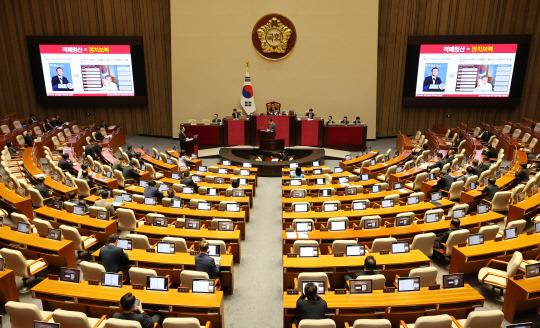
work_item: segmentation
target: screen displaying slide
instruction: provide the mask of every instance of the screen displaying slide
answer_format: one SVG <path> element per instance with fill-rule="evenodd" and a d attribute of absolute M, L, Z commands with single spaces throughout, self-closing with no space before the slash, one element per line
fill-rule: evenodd
<path fill-rule="evenodd" d="M 428 44 L 421 44 L 416 87 L 416 97 L 509 97 L 516 54 L 517 44 Z"/>
<path fill-rule="evenodd" d="M 39 49 L 41 58 L 44 80 L 47 96 L 135 96 L 133 80 L 131 53 L 129 45 L 52 45 L 40 44 Z"/>

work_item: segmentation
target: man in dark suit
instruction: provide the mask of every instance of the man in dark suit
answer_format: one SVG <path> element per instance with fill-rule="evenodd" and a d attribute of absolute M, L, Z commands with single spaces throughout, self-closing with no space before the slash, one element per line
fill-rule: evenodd
<path fill-rule="evenodd" d="M 483 158 L 483 161 L 480 167 L 482 171 L 482 172 L 486 171 L 490 168 L 491 164 L 491 163 L 487 157 L 485 155 Z"/>
<path fill-rule="evenodd" d="M 358 115 L 355 120 L 353 122 L 354 125 L 360 125 L 361 123 L 360 117 Z"/>
<path fill-rule="evenodd" d="M 58 163 L 58 167 L 63 170 L 68 172 L 73 175 L 75 175 L 76 174 L 74 169 L 73 167 L 74 165 L 72 161 L 70 160 L 69 159 L 69 154 L 65 153 L 63 153 L 61 158 Z"/>
<path fill-rule="evenodd" d="M 309 109 L 307 114 L 305 115 L 309 118 L 307 119 L 312 119 L 316 116 L 315 115 L 313 111 L 313 109 Z"/>
<path fill-rule="evenodd" d="M 492 146 L 488 146 L 488 148 L 483 152 L 484 156 L 485 156 L 489 159 L 496 159 L 498 158 L 498 154 L 497 150 L 493 147 Z"/>
<path fill-rule="evenodd" d="M 51 82 L 53 91 L 54 90 L 55 91 L 72 90 L 67 88 L 67 84 L 69 83 L 68 79 L 64 76 L 63 75 L 63 70 L 61 67 L 57 67 L 56 71 L 58 75 L 53 76 Z M 65 85 L 65 87 L 60 87 L 57 85 Z"/>
<path fill-rule="evenodd" d="M 30 126 L 34 125 L 39 124 L 39 121 L 35 119 L 35 115 L 33 114 L 32 113 L 29 117 L 28 124 Z"/>
<path fill-rule="evenodd" d="M 368 255 L 365 259 L 364 266 L 364 270 L 360 272 L 356 273 L 352 277 L 348 275 L 344 275 L 343 279 L 344 279 L 345 282 L 355 279 L 360 276 L 367 275 L 373 275 L 379 273 L 374 271 L 376 267 L 376 260 L 372 255 Z"/>
<path fill-rule="evenodd" d="M 487 143 L 489 140 L 491 136 L 491 133 L 487 130 L 485 126 L 482 128 L 482 132 L 479 134 L 478 139 L 482 141 Z"/>
<path fill-rule="evenodd" d="M 206 272 L 211 280 L 219 277 L 220 266 L 219 262 L 216 264 L 214 259 L 208 255 L 209 243 L 204 237 L 199 243 L 200 253 L 195 256 L 195 270 L 198 271 Z"/>
<path fill-rule="evenodd" d="M 69 199 L 67 202 L 72 204 L 76 206 L 82 206 L 84 209 L 84 213 L 88 212 L 88 206 L 80 201 L 78 197 L 78 195 L 76 191 L 73 191 L 69 193 Z"/>
<path fill-rule="evenodd" d="M 198 185 L 190 178 L 190 174 L 189 171 L 184 171 L 182 174 L 181 184 L 184 184 L 185 186 L 192 187 L 194 188 L 194 192 L 197 193 L 198 191 Z"/>
<path fill-rule="evenodd" d="M 43 199 L 49 198 L 53 197 L 52 193 L 49 190 L 44 184 L 45 179 L 44 177 L 41 177 L 37 178 L 37 185 L 34 186 L 34 187 L 41 195 Z M 51 199 L 47 199 L 49 200 L 44 200 L 44 203 L 48 203 L 52 201 Z"/>
<path fill-rule="evenodd" d="M 131 161 L 129 165 L 123 168 L 123 174 L 124 178 L 128 184 L 136 182 L 138 182 L 140 177 L 139 176 L 139 172 L 137 168 L 136 167 L 136 163 L 135 161 Z"/>
<path fill-rule="evenodd" d="M 318 290 L 317 286 L 311 282 L 305 285 L 302 295 L 298 299 L 296 304 L 296 308 L 298 316 L 293 319 L 293 323 L 298 327 L 301 320 L 308 319 L 326 319 L 327 302 L 320 297 L 317 292 Z"/>
<path fill-rule="evenodd" d="M 87 183 L 89 187 L 89 188 L 93 189 L 95 187 L 95 183 L 94 182 L 89 174 L 88 170 L 82 170 L 81 176 L 82 175 L 80 179 L 85 180 Z"/>
<path fill-rule="evenodd" d="M 496 180 L 492 177 L 488 179 L 488 184 L 484 189 L 482 192 L 482 194 L 486 200 L 491 202 L 496 192 L 497 192 L 501 189 L 495 184 L 496 182 Z"/>
<path fill-rule="evenodd" d="M 185 132 L 185 128 L 182 124 L 180 127 L 179 138 L 180 146 L 180 150 L 185 150 L 185 143 L 188 139 L 186 136 Z"/>
<path fill-rule="evenodd" d="M 102 262 L 102 264 L 105 268 L 106 272 L 113 272 L 117 273 L 122 271 L 127 277 L 129 270 L 129 265 L 128 267 L 129 258 L 122 248 L 116 246 L 116 243 L 119 237 L 118 234 L 113 233 L 108 235 L 108 244 L 100 249 L 99 256 Z"/>
<path fill-rule="evenodd" d="M 121 312 L 114 313 L 113 318 L 117 319 L 126 320 L 130 320 L 135 321 L 139 323 L 141 328 L 153 328 L 156 322 L 162 326 L 163 315 L 158 313 L 151 316 L 143 310 L 142 306 L 142 302 L 140 302 L 138 307 L 139 308 L 135 309 L 136 298 L 132 293 L 128 293 L 121 297 L 119 304 Z"/>
<path fill-rule="evenodd" d="M 232 115 L 233 119 L 239 119 L 240 115 L 241 116 L 240 112 L 239 114 L 236 108 L 234 109 L 233 110 Z"/>
<path fill-rule="evenodd" d="M 520 170 L 515 173 L 515 176 L 517 180 L 515 185 L 526 182 L 529 180 L 529 176 L 531 169 L 528 169 L 527 167 L 527 163 L 520 163 Z"/>
<path fill-rule="evenodd" d="M 479 163 L 477 159 L 473 159 L 472 164 L 473 171 L 473 175 L 480 177 L 480 175 L 483 171 L 481 167 L 480 168 Z"/>
<path fill-rule="evenodd" d="M 447 163 L 452 164 L 452 163 L 455 158 L 455 150 L 452 149 L 448 151 L 448 153 L 445 163 Z"/>
<path fill-rule="evenodd" d="M 454 178 L 449 174 L 447 170 L 442 170 L 441 172 L 439 181 L 437 183 L 437 187 L 441 190 L 449 191 L 452 184 L 454 182 Z"/>
<path fill-rule="evenodd" d="M 134 153 L 133 148 L 130 144 L 129 146 L 128 144 L 126 153 L 128 156 L 129 160 L 131 160 L 135 155 L 135 151 Z"/>
<path fill-rule="evenodd" d="M 101 123 L 100 128 L 102 128 L 107 129 L 108 127 L 106 120 L 102 120 Z"/>
<path fill-rule="evenodd" d="M 7 140 L 9 141 L 6 141 L 6 144 L 5 144 L 8 149 L 10 155 L 17 155 L 17 151 L 16 149 L 12 147 L 12 145 L 11 141 Z"/>
<path fill-rule="evenodd" d="M 54 127 L 51 123 L 49 119 L 45 119 L 44 124 L 44 125 L 46 131 L 50 131 L 54 129 Z"/>
<path fill-rule="evenodd" d="M 450 223 L 450 228 L 442 235 L 436 238 L 434 245 L 435 247 L 440 249 L 444 249 L 444 247 L 441 243 L 447 244 L 446 243 L 452 231 L 460 230 L 460 220 L 456 218 L 452 218 L 451 222 Z"/>
<path fill-rule="evenodd" d="M 91 139 L 89 144 L 85 146 L 85 155 L 88 156 L 92 157 L 92 159 L 97 160 L 97 155 L 96 157 L 94 145 L 96 144 L 96 141 L 93 139 Z"/>
<path fill-rule="evenodd" d="M 268 114 L 271 115 L 278 115 L 279 113 L 279 111 L 275 103 L 271 103 L 271 104 L 268 110 Z"/>
<path fill-rule="evenodd" d="M 326 121 L 325 125 L 328 126 L 331 124 L 335 124 L 335 122 L 333 120 L 332 116 L 329 116 L 327 122 Z"/>
<path fill-rule="evenodd" d="M 344 116 L 342 121 L 340 121 L 340 124 L 344 124 L 345 125 L 349 124 L 349 122 L 347 116 Z"/>
<path fill-rule="evenodd" d="M 144 194 L 142 194 L 146 197 L 157 197 L 158 199 L 162 199 L 163 197 L 163 192 L 159 191 L 159 189 L 155 187 L 156 185 L 156 181 L 154 180 L 152 180 L 148 182 L 147 186 L 144 191 Z"/>
<path fill-rule="evenodd" d="M 214 114 L 214 117 L 212 121 L 213 124 L 220 124 L 221 122 L 222 121 L 218 118 L 218 114 Z"/>
<path fill-rule="evenodd" d="M 268 120 L 268 124 L 267 131 L 274 132 L 275 132 L 276 128 L 276 124 L 273 122 L 272 118 L 269 118 Z"/>
<path fill-rule="evenodd" d="M 104 138 L 103 133 L 102 135 L 101 131 L 96 131 L 94 137 L 95 135 L 95 139 L 98 141 L 102 141 Z"/>
<path fill-rule="evenodd" d="M 432 74 L 424 79 L 423 86 L 423 91 L 439 91 L 441 90 L 437 87 L 436 89 L 430 89 L 430 85 L 439 85 L 442 83 L 441 79 L 437 76 L 438 74 L 439 69 L 437 67 L 433 67 L 431 71 Z"/>
<path fill-rule="evenodd" d="M 63 122 L 60 118 L 58 114 L 57 113 L 54 117 L 55 119 L 56 125 L 59 126 L 63 124 Z"/>
<path fill-rule="evenodd" d="M 439 168 L 441 171 L 446 163 L 443 159 L 443 154 L 441 153 L 437 153 L 437 162 L 432 165 L 428 167 L 428 170 L 431 170 L 435 168 Z"/>
<path fill-rule="evenodd" d="M 94 151 L 94 155 L 97 157 L 95 158 L 101 160 L 102 163 L 106 163 L 106 161 L 102 154 L 101 140 L 99 140 L 93 145 Z"/>
<path fill-rule="evenodd" d="M 29 131 L 24 131 L 23 134 L 26 146 L 28 147 L 32 147 L 33 141 L 34 143 L 34 139 L 33 137 Z"/>

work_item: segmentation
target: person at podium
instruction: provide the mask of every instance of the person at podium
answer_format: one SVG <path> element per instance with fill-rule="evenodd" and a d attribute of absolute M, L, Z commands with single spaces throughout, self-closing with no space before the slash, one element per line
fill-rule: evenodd
<path fill-rule="evenodd" d="M 340 121 L 340 124 L 346 125 L 350 123 L 348 120 L 347 116 L 344 116 L 342 121 Z"/>
<path fill-rule="evenodd" d="M 353 122 L 354 125 L 360 125 L 361 123 L 360 117 L 358 115 Z"/>
<path fill-rule="evenodd" d="M 185 150 L 185 143 L 190 141 L 193 139 L 191 138 L 187 138 L 187 137 L 185 133 L 185 127 L 182 125 L 180 125 L 180 131 L 179 135 L 180 145 L 180 150 Z"/>
<path fill-rule="evenodd" d="M 221 122 L 222 121 L 218 118 L 218 114 L 214 114 L 214 117 L 212 121 L 212 124 L 220 124 Z"/>
<path fill-rule="evenodd" d="M 269 118 L 268 121 L 268 126 L 267 131 L 271 132 L 275 132 L 276 128 L 276 124 L 273 122 L 272 118 Z"/>
<path fill-rule="evenodd" d="M 313 109 L 309 109 L 307 114 L 305 115 L 307 116 L 309 120 L 313 120 L 315 116 Z"/>
<path fill-rule="evenodd" d="M 328 126 L 331 124 L 335 124 L 335 122 L 333 120 L 332 116 L 329 116 L 327 122 L 326 121 L 325 125 Z"/>
<path fill-rule="evenodd" d="M 232 115 L 233 119 L 239 119 L 240 115 L 240 112 L 239 114 L 236 108 L 234 108 L 233 111 Z"/>

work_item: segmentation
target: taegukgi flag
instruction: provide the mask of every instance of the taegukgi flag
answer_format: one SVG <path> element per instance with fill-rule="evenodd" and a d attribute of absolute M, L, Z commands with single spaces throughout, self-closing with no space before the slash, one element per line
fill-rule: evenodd
<path fill-rule="evenodd" d="M 242 90 L 241 98 L 240 102 L 242 107 L 247 114 L 252 114 L 256 109 L 254 98 L 253 88 L 252 88 L 250 75 L 249 72 L 249 67 L 247 67 L 246 70 L 243 89 Z"/>

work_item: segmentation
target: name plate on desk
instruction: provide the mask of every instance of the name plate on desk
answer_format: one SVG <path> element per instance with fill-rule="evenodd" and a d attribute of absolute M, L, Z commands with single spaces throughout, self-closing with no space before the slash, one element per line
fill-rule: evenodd
<path fill-rule="evenodd" d="M 424 224 L 425 222 L 421 220 L 417 221 L 416 220 L 416 224 Z"/>
<path fill-rule="evenodd" d="M 343 257 L 344 255 L 344 253 L 342 252 L 337 252 L 339 253 L 334 253 L 334 257 Z"/>
<path fill-rule="evenodd" d="M 328 228 L 320 228 L 320 231 L 323 232 L 328 231 Z"/>
<path fill-rule="evenodd" d="M 98 286 L 100 283 L 98 280 L 88 280 L 88 284 L 90 285 L 94 285 Z"/>
<path fill-rule="evenodd" d="M 460 244 L 459 242 L 458 247 L 466 247 L 467 245 L 467 243 L 465 242 L 461 243 Z"/>
<path fill-rule="evenodd" d="M 145 225 L 150 226 L 153 224 L 150 222 L 145 221 L 144 224 Z"/>
<path fill-rule="evenodd" d="M 389 251 L 387 250 L 382 250 L 381 252 L 380 250 L 380 255 L 385 255 L 389 254 Z"/>
<path fill-rule="evenodd" d="M 176 229 L 177 228 L 184 228 L 184 223 L 179 221 L 176 221 L 174 225 Z"/>
<path fill-rule="evenodd" d="M 385 287 L 383 290 L 384 293 L 394 293 L 395 291 L 395 287 Z"/>
<path fill-rule="evenodd" d="M 298 254 L 294 253 L 288 253 L 287 256 L 289 258 L 297 258 L 298 256 Z"/>
<path fill-rule="evenodd" d="M 394 226 L 394 224 L 387 224 L 386 227 L 389 228 L 393 228 Z"/>
<path fill-rule="evenodd" d="M 147 251 L 145 252 L 150 253 L 154 253 L 157 251 L 153 248 L 149 248 L 145 250 Z"/>
<path fill-rule="evenodd" d="M 355 225 L 354 230 L 362 230 L 362 227 L 360 226 L 356 226 Z"/>
<path fill-rule="evenodd" d="M 433 284 L 435 285 L 430 285 L 429 288 L 429 290 L 438 290 L 440 289 L 440 285 L 438 284 Z"/>
<path fill-rule="evenodd" d="M 144 285 L 140 284 L 132 284 L 132 288 L 138 290 L 144 290 Z"/>
<path fill-rule="evenodd" d="M 287 291 L 287 295 L 298 295 L 299 293 L 299 291 L 294 289 L 288 289 Z"/>
<path fill-rule="evenodd" d="M 183 293 L 189 293 L 189 287 L 178 287 L 178 292 Z"/>
<path fill-rule="evenodd" d="M 346 207 L 345 210 L 346 211 L 350 211 L 353 210 L 349 207 Z"/>
<path fill-rule="evenodd" d="M 535 233 L 535 231 L 533 230 L 529 230 L 531 231 L 527 231 L 527 235 L 531 235 Z"/>
<path fill-rule="evenodd" d="M 218 229 L 215 227 L 209 227 L 208 230 L 211 231 L 215 231 Z"/>
<path fill-rule="evenodd" d="M 59 280 L 59 276 L 54 274 L 49 274 L 48 277 L 49 280 Z"/>
<path fill-rule="evenodd" d="M 517 274 L 514 276 L 514 280 L 520 280 L 524 278 L 524 275 L 522 274 Z"/>
<path fill-rule="evenodd" d="M 347 294 L 347 290 L 345 289 L 335 289 L 335 291 L 334 291 L 336 295 L 338 295 Z"/>
<path fill-rule="evenodd" d="M 294 232 L 294 229 L 292 228 L 286 228 L 286 232 Z"/>
<path fill-rule="evenodd" d="M 190 251 L 190 255 L 198 255 L 198 252 L 196 251 Z"/>

